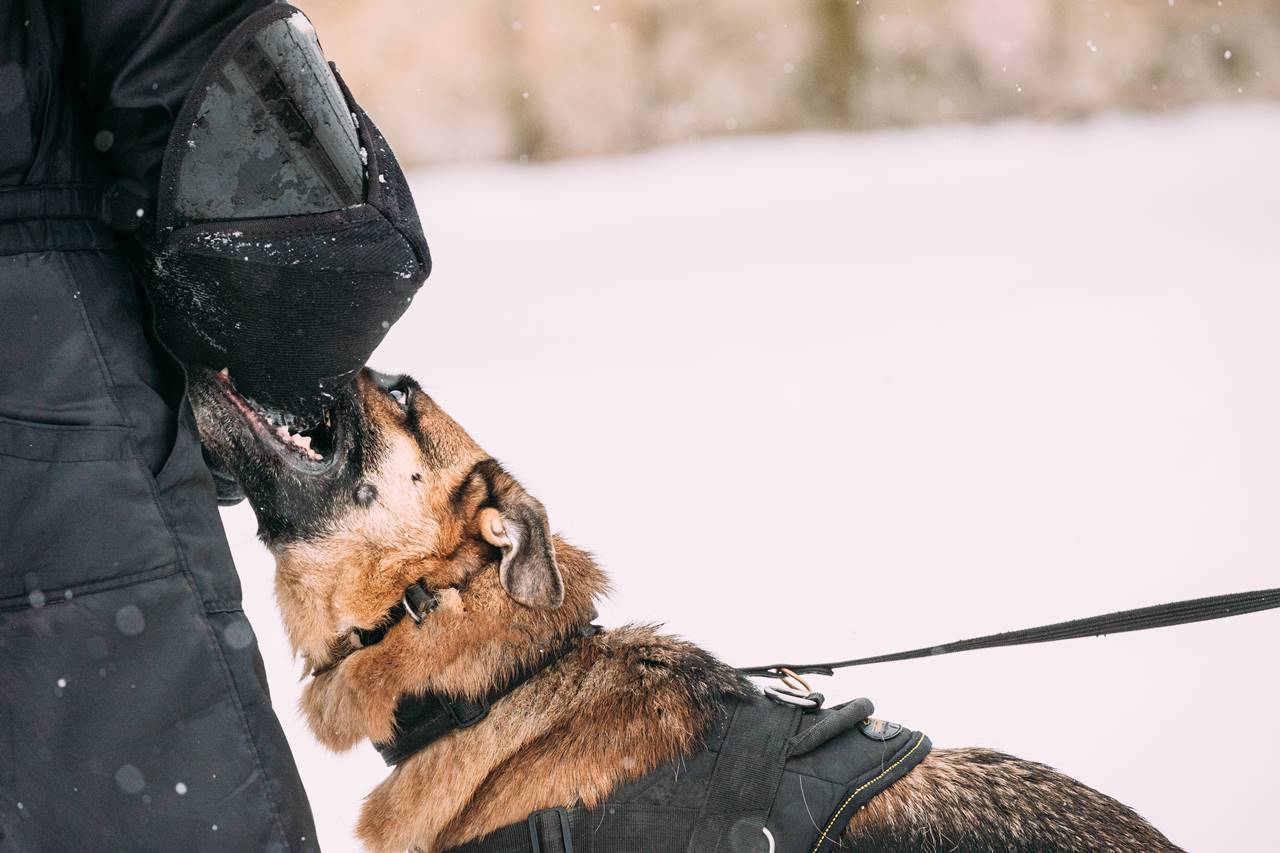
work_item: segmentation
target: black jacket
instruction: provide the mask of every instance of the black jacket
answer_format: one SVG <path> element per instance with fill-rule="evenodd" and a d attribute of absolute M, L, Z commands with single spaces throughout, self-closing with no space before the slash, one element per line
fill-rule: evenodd
<path fill-rule="evenodd" d="M 317 850 L 310 810 L 284 736 L 272 710 L 253 632 L 241 612 L 241 593 L 182 390 L 182 374 L 148 337 L 144 297 L 108 220 L 151 203 L 170 127 L 200 67 L 226 35 L 264 3 L 254 0 L 0 0 L 0 851 Z"/>

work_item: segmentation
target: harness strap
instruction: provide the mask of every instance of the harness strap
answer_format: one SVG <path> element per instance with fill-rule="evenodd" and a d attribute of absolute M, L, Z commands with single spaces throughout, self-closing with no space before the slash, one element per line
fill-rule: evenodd
<path fill-rule="evenodd" d="M 505 826 L 484 837 L 450 849 L 448 853 L 607 853 L 611 851 L 637 849 L 637 843 L 643 839 L 644 850 L 665 851 L 682 851 L 699 815 L 694 809 L 638 803 L 618 804 L 603 803 L 594 809 L 576 808 L 552 808 L 535 812 L 524 822 Z"/>
<path fill-rule="evenodd" d="M 773 807 L 785 768 L 790 741 L 799 726 L 802 708 L 760 698 L 755 701 L 737 703 L 728 723 L 700 808 L 670 806 L 641 802 L 605 802 L 594 808 L 551 808 L 533 812 L 525 821 L 500 828 L 489 835 L 451 849 L 451 853 L 605 853 L 635 849 L 642 838 L 644 850 L 695 853 L 738 853 L 765 849 L 764 823 Z"/>
<path fill-rule="evenodd" d="M 773 805 L 783 775 L 790 739 L 796 732 L 802 711 L 799 707 L 769 701 L 739 702 L 728 728 L 713 771 L 701 817 L 688 841 L 686 853 L 715 853 L 719 851 L 749 850 L 761 838 L 766 819 Z"/>
<path fill-rule="evenodd" d="M 783 679 L 785 669 L 794 673 L 832 675 L 835 669 L 928 657 L 980 649 L 1031 644 L 1143 630 L 1197 622 L 1280 608 L 1280 588 L 1276 588 L 1195 599 L 1121 611 L 1107 614 L 882 655 L 833 662 L 810 664 L 779 664 L 739 668 L 739 672 L 752 677 Z"/>
<path fill-rule="evenodd" d="M 395 710 L 396 734 L 392 740 L 374 745 L 389 766 L 397 765 L 437 739 L 454 730 L 473 726 L 487 716 L 493 704 L 552 665 L 567 653 L 577 639 L 593 636 L 602 629 L 597 625 L 583 625 L 573 632 L 561 642 L 548 649 L 535 661 L 520 667 L 486 694 L 475 700 L 432 693 L 402 696 Z"/>

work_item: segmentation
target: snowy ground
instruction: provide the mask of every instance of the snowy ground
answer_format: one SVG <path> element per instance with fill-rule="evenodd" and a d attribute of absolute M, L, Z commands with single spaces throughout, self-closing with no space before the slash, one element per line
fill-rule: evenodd
<path fill-rule="evenodd" d="M 739 665 L 869 654 L 1155 602 L 1280 584 L 1280 254 L 1276 202 L 1280 195 L 1280 109 L 1239 106 L 1160 118 L 1111 117 L 1071 126 L 1012 125 L 715 141 L 636 156 L 540 167 L 482 166 L 421 172 L 413 184 L 437 262 L 430 284 L 372 361 L 381 370 L 410 372 L 548 506 L 554 526 L 596 552 L 617 582 L 601 621 L 659 620 Z M 882 715 L 924 729 L 938 745 L 987 745 L 1053 764 L 1132 805 L 1197 853 L 1273 849 L 1280 614 L 1150 632 L 852 670 L 819 687 L 835 701 L 868 694 Z M 271 564 L 244 506 L 225 514 L 280 712 L 306 781 L 326 850 L 349 851 L 360 799 L 386 772 L 371 748 L 335 757 L 317 747 L 294 709 L 300 687 L 270 595 Z"/>

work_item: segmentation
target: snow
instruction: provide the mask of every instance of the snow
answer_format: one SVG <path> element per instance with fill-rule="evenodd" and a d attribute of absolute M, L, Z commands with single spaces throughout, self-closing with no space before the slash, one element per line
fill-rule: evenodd
<path fill-rule="evenodd" d="M 1244 104 L 1149 119 L 1116 115 L 1074 125 L 1026 124 L 716 140 L 633 156 L 540 166 L 488 165 L 421 171 L 412 180 L 437 265 L 430 282 L 371 362 L 382 371 L 409 371 L 548 507 L 553 526 L 598 555 L 618 589 L 601 610 L 602 624 L 655 619 L 739 665 L 854 657 L 1183 598 L 1278 585 L 1280 500 L 1280 241 L 1276 236 L 1280 109 Z M 1261 850 L 1273 846 L 1271 766 L 1280 762 L 1275 651 L 1280 616 L 1273 613 L 1178 628 L 870 667 L 814 682 L 833 702 L 870 695 L 880 716 L 926 730 L 938 746 L 986 745 L 1054 765 L 1133 806 L 1190 850 Z M 271 596 L 271 561 L 243 504 L 225 514 L 275 701 L 308 788 L 325 850 L 351 850 L 360 799 L 388 772 L 369 746 L 335 757 L 318 747 L 295 708 L 301 686 Z"/>
<path fill-rule="evenodd" d="M 142 633 L 145 629 L 145 618 L 140 608 L 131 604 L 120 607 L 115 615 L 115 623 L 118 630 L 127 636 L 135 636 Z"/>

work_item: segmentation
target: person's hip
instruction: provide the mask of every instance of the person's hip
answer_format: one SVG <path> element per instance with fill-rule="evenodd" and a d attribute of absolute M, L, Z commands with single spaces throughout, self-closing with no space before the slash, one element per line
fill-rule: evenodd
<path fill-rule="evenodd" d="M 0 254 L 0 608 L 20 598 L 76 594 L 76 589 L 176 566 L 195 573 L 202 596 L 213 601 L 239 600 L 239 589 L 217 513 L 212 486 L 182 396 L 182 373 L 148 339 L 143 297 L 127 262 L 114 250 L 87 249 Z"/>

